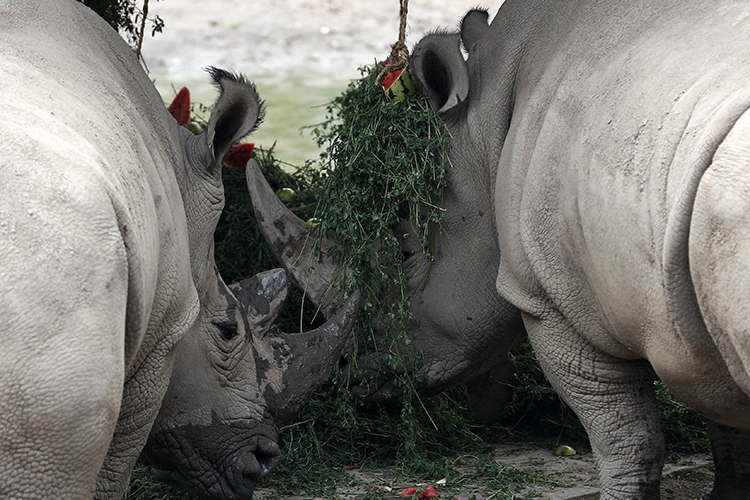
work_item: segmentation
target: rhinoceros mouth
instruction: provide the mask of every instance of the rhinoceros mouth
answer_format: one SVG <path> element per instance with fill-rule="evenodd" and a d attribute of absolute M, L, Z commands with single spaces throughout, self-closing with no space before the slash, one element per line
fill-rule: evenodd
<path fill-rule="evenodd" d="M 338 375 L 340 380 L 349 388 L 352 393 L 369 403 L 378 403 L 397 402 L 404 394 L 405 375 L 405 370 L 382 366 L 376 356 L 361 357 L 356 363 L 357 367 L 353 367 L 349 360 L 344 357 L 340 358 Z"/>
<path fill-rule="evenodd" d="M 250 498 L 254 491 L 256 481 L 270 473 L 280 463 L 281 451 L 275 440 L 259 433 L 248 438 L 246 429 L 226 425 L 222 426 L 186 426 L 171 428 L 160 433 L 152 433 L 141 457 L 155 479 L 200 498 L 216 500 L 241 500 Z"/>

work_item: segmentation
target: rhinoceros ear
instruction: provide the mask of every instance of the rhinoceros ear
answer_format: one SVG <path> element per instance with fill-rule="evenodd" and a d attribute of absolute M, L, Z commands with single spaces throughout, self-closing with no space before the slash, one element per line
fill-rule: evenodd
<path fill-rule="evenodd" d="M 461 32 L 461 39 L 466 50 L 470 53 L 474 45 L 483 37 L 489 26 L 488 23 L 489 15 L 486 9 L 474 9 L 467 13 L 461 23 L 460 34 Z"/>
<path fill-rule="evenodd" d="M 264 105 L 257 92 L 255 86 L 242 75 L 238 75 L 210 66 L 207 70 L 220 92 L 209 119 L 206 130 L 207 139 L 212 145 L 216 162 L 220 163 L 228 152 L 234 142 L 254 131 L 262 121 L 264 116 Z"/>
<path fill-rule="evenodd" d="M 415 46 L 412 59 L 415 75 L 428 96 L 433 109 L 442 115 L 455 108 L 466 99 L 469 92 L 470 82 L 467 68 L 460 50 L 460 38 L 458 34 L 437 33 L 426 36 Z"/>

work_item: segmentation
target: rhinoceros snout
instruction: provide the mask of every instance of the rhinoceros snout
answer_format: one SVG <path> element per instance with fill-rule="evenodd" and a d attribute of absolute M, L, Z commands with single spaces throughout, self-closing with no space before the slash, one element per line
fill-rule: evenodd
<path fill-rule="evenodd" d="M 238 451 L 224 462 L 224 470 L 220 477 L 202 496 L 214 500 L 242 500 L 251 498 L 255 487 L 255 482 L 269 474 L 279 463 L 281 456 L 281 450 L 276 442 L 263 436 L 256 436 L 248 447 Z"/>
<path fill-rule="evenodd" d="M 254 451 L 250 451 L 238 460 L 242 476 L 252 481 L 256 481 L 266 476 L 278 465 L 281 456 L 281 452 L 280 448 L 276 442 L 264 437 L 260 437 Z"/>
<path fill-rule="evenodd" d="M 375 403 L 392 402 L 403 396 L 404 371 L 382 366 L 376 356 L 359 357 L 353 367 L 348 358 L 342 357 L 339 362 L 338 374 L 340 379 L 351 391 L 354 395 L 362 398 L 369 403 Z"/>
<path fill-rule="evenodd" d="M 256 481 L 272 472 L 281 460 L 281 449 L 273 437 L 275 432 L 264 435 L 254 430 L 235 425 L 199 426 L 186 425 L 152 432 L 142 457 L 155 478 L 200 498 L 214 500 L 245 500 L 252 497 Z"/>

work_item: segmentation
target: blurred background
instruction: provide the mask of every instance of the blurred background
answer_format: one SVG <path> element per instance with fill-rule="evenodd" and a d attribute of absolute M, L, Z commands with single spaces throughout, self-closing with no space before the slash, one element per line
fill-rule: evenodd
<path fill-rule="evenodd" d="M 389 55 L 391 45 L 398 40 L 400 4 L 398 0 L 178 0 L 150 1 L 149 18 L 157 14 L 165 23 L 164 30 L 153 37 L 148 32 L 144 39 L 142 53 L 150 75 L 165 101 L 170 102 L 180 87 L 188 86 L 193 102 L 212 104 L 216 94 L 203 68 L 213 66 L 242 73 L 255 82 L 267 105 L 266 121 L 249 140 L 269 149 L 276 141 L 275 156 L 283 161 L 298 165 L 318 156 L 319 150 L 303 127 L 314 125 L 324 120 L 326 103 L 344 90 L 351 80 L 359 77 L 359 67 L 383 60 Z M 503 0 L 410 0 L 408 7 L 407 45 L 410 51 L 423 35 L 438 28 L 455 30 L 466 11 L 478 5 L 487 8 L 493 18 Z"/>

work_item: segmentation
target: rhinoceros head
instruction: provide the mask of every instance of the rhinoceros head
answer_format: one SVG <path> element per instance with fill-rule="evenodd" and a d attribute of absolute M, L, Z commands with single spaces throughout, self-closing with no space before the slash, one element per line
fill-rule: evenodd
<path fill-rule="evenodd" d="M 351 329 L 358 299 L 357 294 L 325 325 L 311 332 L 291 335 L 267 333 L 287 295 L 288 279 L 284 270 L 269 271 L 229 287 L 225 284 L 215 266 L 213 236 L 224 202 L 221 174 L 222 159 L 234 142 L 254 129 L 262 116 L 262 104 L 253 86 L 240 77 L 212 68 L 211 73 L 221 92 L 204 133 L 196 137 L 186 131 L 186 171 L 178 173 L 188 224 L 192 276 L 201 306 L 194 324 L 177 346 L 170 384 L 142 455 L 156 477 L 202 498 L 225 499 L 245 499 L 252 495 L 254 481 L 270 472 L 279 461 L 280 451 L 276 441 L 278 423 L 291 416 L 328 376 Z"/>
<path fill-rule="evenodd" d="M 519 312 L 497 294 L 495 284 L 500 257 L 496 237 L 491 161 L 498 160 L 487 154 L 491 145 L 489 134 L 477 134 L 476 128 L 471 76 L 460 50 L 460 34 L 435 34 L 417 44 L 413 61 L 416 75 L 434 108 L 444 120 L 452 135 L 451 166 L 446 173 L 447 183 L 443 199 L 445 214 L 439 233 L 434 237 L 434 261 L 430 260 L 405 220 L 400 236 L 412 311 L 416 321 L 403 327 L 419 364 L 415 384 L 420 393 L 430 394 L 461 383 L 477 381 L 491 371 L 504 377 L 495 394 L 507 392 L 506 381 L 512 369 L 507 352 L 523 338 L 524 332 Z M 325 258 L 321 262 L 309 251 L 316 236 L 309 237 L 310 227 L 287 210 L 270 189 L 256 166 L 251 164 L 247 170 L 248 183 L 259 223 L 267 240 L 282 264 L 311 298 L 327 311 L 338 298 L 325 296 L 330 284 L 342 271 L 336 263 Z M 359 353 L 357 365 L 363 372 L 347 379 L 353 391 L 372 401 L 381 401 L 402 395 L 401 374 L 376 355 Z M 476 11 L 464 21 L 465 44 L 476 45 L 487 26 L 487 12 Z M 388 349 L 368 349 L 369 353 L 376 351 L 390 355 Z M 341 366 L 344 370 L 352 363 L 342 360 Z M 323 249 L 333 243 L 323 241 Z M 384 334 L 380 338 L 394 338 Z"/>

